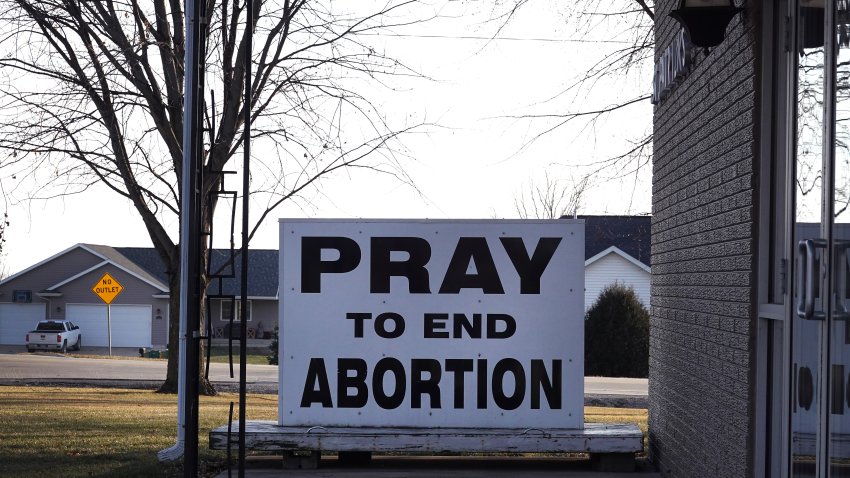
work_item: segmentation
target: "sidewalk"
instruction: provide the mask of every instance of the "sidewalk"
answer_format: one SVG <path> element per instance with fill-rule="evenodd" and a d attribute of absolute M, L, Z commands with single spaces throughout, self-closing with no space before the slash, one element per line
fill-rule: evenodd
<path fill-rule="evenodd" d="M 322 458 L 318 469 L 306 470 L 283 470 L 281 456 L 263 456 L 259 457 L 248 457 L 246 461 L 245 476 L 252 478 L 267 478 L 281 476 L 289 478 L 496 478 L 532 477 L 537 478 L 659 478 L 660 474 L 653 471 L 645 460 L 638 459 L 635 472 L 602 472 L 592 470 L 588 459 L 561 457 L 506 457 L 502 456 L 484 457 L 415 456 L 409 457 L 384 456 L 374 457 L 369 465 L 355 466 L 341 466 L 334 457 Z M 228 471 L 217 474 L 215 478 L 228 478 Z M 231 470 L 233 478 L 239 475 L 235 466 Z"/>

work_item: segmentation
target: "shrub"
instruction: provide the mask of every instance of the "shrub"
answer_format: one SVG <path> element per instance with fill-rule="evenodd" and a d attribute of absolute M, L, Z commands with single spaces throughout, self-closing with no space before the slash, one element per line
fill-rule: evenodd
<path fill-rule="evenodd" d="M 278 345 L 279 341 L 278 326 L 275 326 L 272 336 L 271 342 L 269 346 L 270 353 L 267 357 L 268 363 L 271 365 L 278 365 Z"/>
<path fill-rule="evenodd" d="M 585 319 L 585 376 L 638 377 L 644 378 L 648 376 L 649 342 L 649 315 L 632 288 L 615 283 L 606 287 L 587 312 Z"/>

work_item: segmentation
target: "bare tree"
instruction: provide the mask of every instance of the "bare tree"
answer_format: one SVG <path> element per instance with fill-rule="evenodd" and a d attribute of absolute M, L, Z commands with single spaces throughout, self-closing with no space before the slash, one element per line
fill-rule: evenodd
<path fill-rule="evenodd" d="M 535 107 L 535 112 L 507 117 L 526 124 L 532 131 L 520 150 L 529 147 L 542 137 L 556 133 L 568 126 L 577 126 L 584 141 L 600 124 L 634 112 L 636 108 L 646 108 L 651 97 L 651 82 L 642 80 L 651 69 L 654 57 L 654 4 L 643 0 L 614 0 L 610 2 L 580 0 L 570 4 L 563 20 L 575 30 L 575 37 L 607 42 L 615 47 L 569 81 L 566 86 Z M 619 150 L 582 164 L 572 164 L 570 168 L 581 167 L 586 177 L 596 181 L 603 176 L 609 179 L 637 177 L 640 172 L 648 170 L 652 154 L 652 134 L 651 123 L 644 130 L 619 138 L 622 142 Z M 524 7 L 530 4 L 533 0 L 515 0 L 505 3 L 496 3 L 492 17 L 500 24 L 499 31 Z M 599 88 L 605 88 L 606 103 L 592 105 L 586 99 Z"/>
<path fill-rule="evenodd" d="M 42 199 L 84 192 L 95 184 L 103 184 L 133 204 L 169 274 L 170 317 L 178 317 L 179 247 L 176 228 L 179 223 L 183 124 L 183 63 L 185 40 L 182 0 L 0 0 L 0 99 L 0 147 L 5 155 L 0 167 L 9 194 L 22 200 Z M 404 158 L 394 141 L 416 125 L 391 125 L 362 91 L 377 88 L 394 76 L 417 76 L 413 71 L 369 45 L 375 34 L 428 20 L 427 9 L 411 10 L 418 0 L 387 0 L 365 15 L 363 2 L 333 2 L 329 0 L 254 0 L 256 7 L 251 112 L 253 124 L 251 195 L 262 206 L 250 236 L 277 206 L 316 187 L 321 179 L 344 168 L 364 168 L 408 181 L 399 162 Z M 242 147 L 244 61 L 247 49 L 244 0 L 207 0 L 204 15 L 209 40 L 206 46 L 206 120 L 211 140 L 203 153 L 204 194 L 220 187 L 221 172 Z M 163 391 L 176 390 L 178 329 L 175 319 L 168 330 L 171 350 Z M 202 220 L 206 231 L 212 223 L 216 200 L 203 205 Z"/>
<path fill-rule="evenodd" d="M 581 204 L 581 198 L 587 186 L 589 178 L 585 176 L 577 181 L 571 181 L 571 186 L 564 185 L 562 180 L 554 180 L 546 173 L 543 184 L 531 182 L 527 191 L 523 191 L 514 200 L 516 211 L 521 219 L 556 219 L 570 215 L 577 215 Z"/>
<path fill-rule="evenodd" d="M 8 264 L 6 260 L 8 252 L 6 248 L 6 230 L 10 225 L 8 212 L 4 212 L 1 220 L 0 218 L 0 280 L 1 280 L 9 276 L 9 271 Z M 7 209 L 8 211 L 8 204 Z"/>

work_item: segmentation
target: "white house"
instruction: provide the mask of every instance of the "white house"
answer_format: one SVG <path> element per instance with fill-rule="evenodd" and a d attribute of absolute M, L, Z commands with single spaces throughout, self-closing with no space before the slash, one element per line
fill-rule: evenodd
<path fill-rule="evenodd" d="M 599 295 L 605 287 L 615 282 L 634 289 L 636 294 L 646 308 L 649 309 L 650 297 L 650 267 L 634 258 L 614 245 L 585 261 L 585 310 L 589 309 L 597 299 Z"/>
<path fill-rule="evenodd" d="M 650 216 L 577 216 L 585 221 L 585 311 L 591 307 L 605 287 L 615 282 L 634 289 L 638 297 L 648 310 L 650 305 Z"/>

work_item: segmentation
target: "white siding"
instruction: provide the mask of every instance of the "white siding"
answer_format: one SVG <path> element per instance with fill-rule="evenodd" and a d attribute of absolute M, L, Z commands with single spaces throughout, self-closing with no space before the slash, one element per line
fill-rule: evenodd
<path fill-rule="evenodd" d="M 604 287 L 615 282 L 633 287 L 638 297 L 648 310 L 650 302 L 650 274 L 616 253 L 612 252 L 596 260 L 585 268 L 585 310 L 589 309 L 597 299 Z"/>

